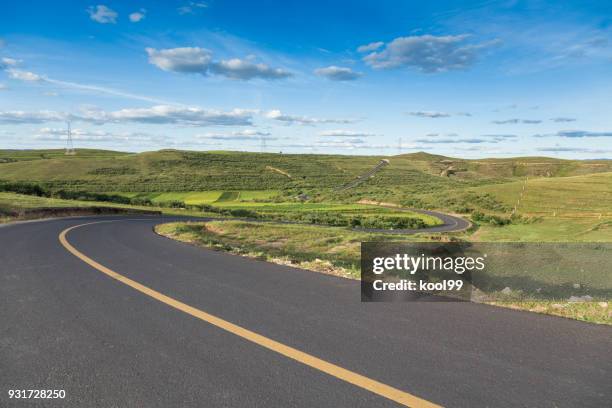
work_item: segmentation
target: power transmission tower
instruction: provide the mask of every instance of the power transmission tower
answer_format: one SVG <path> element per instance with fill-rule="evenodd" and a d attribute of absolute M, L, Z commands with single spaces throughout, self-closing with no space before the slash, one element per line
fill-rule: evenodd
<path fill-rule="evenodd" d="M 398 150 L 398 154 L 401 155 L 402 153 L 402 138 L 400 138 L 402 137 L 398 138 L 398 147 L 397 145 Z"/>
<path fill-rule="evenodd" d="M 265 136 L 261 136 L 261 145 L 260 150 L 261 148 L 261 153 L 264 153 L 266 150 L 266 141 Z"/>
<path fill-rule="evenodd" d="M 65 155 L 75 155 L 76 153 L 73 146 L 73 142 L 71 132 L 71 125 L 69 121 L 67 123 L 67 143 L 65 153 Z"/>

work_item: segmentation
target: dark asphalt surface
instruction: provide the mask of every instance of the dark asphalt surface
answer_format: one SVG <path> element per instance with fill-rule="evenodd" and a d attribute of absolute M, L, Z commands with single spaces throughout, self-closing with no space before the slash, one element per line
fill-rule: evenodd
<path fill-rule="evenodd" d="M 163 218 L 129 217 L 86 217 L 0 226 L 0 407 L 36 406 L 36 402 L 8 400 L 7 390 L 27 388 L 66 389 L 66 400 L 38 401 L 39 406 L 62 407 L 373 407 L 395 406 L 392 402 L 244 340 L 161 303 L 110 278 L 68 253 L 58 241 L 58 234 L 67 227 L 91 221 L 117 219 L 121 221 L 91 225 L 69 232 L 68 239 L 78 250 L 115 271 L 185 303 L 303 351 L 438 404 L 450 407 L 600 407 L 612 405 L 612 328 L 575 321 L 469 303 L 361 303 L 358 282 L 197 248 L 155 235 L 151 229 Z"/>

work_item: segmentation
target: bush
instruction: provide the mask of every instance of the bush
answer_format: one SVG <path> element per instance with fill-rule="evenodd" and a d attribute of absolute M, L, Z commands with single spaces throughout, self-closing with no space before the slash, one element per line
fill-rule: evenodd
<path fill-rule="evenodd" d="M 40 185 L 28 183 L 2 183 L 0 186 L 0 191 L 9 192 L 20 194 L 40 196 L 48 196 L 48 192 L 43 189 Z"/>
<path fill-rule="evenodd" d="M 482 224 L 483 223 L 487 223 L 496 226 L 500 226 L 512 224 L 513 220 L 517 220 L 518 216 L 508 217 L 503 217 L 495 215 L 485 214 L 476 210 L 472 215 L 471 218 L 474 222 Z"/>

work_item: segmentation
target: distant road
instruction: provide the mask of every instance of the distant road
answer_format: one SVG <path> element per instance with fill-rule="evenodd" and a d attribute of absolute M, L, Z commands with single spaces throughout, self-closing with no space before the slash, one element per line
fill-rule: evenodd
<path fill-rule="evenodd" d="M 155 235 L 153 225 L 173 218 L 135 216 L 131 217 L 86 217 L 26 223 L 0 227 L 0 407 L 29 406 L 28 402 L 7 399 L 7 390 L 27 388 L 66 389 L 66 400 L 38 402 L 44 407 L 392 407 L 403 401 L 412 406 L 487 407 L 609 407 L 612 396 L 612 328 L 565 319 L 471 303 L 420 302 L 406 303 L 361 303 L 359 282 L 202 249 Z M 69 228 L 90 223 L 65 232 L 63 246 L 58 236 Z"/>

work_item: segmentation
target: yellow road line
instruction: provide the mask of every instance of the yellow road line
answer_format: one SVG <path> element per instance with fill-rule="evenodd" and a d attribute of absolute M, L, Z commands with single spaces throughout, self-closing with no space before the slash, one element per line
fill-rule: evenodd
<path fill-rule="evenodd" d="M 99 271 L 128 286 L 165 304 L 242 338 L 344 381 L 406 406 L 417 408 L 432 408 L 440 406 L 393 387 L 387 385 L 331 363 L 271 339 L 210 314 L 165 295 L 120 274 L 108 268 L 85 255 L 68 242 L 66 236 L 71 230 L 88 225 L 111 221 L 100 221 L 73 226 L 62 231 L 59 236 L 59 241 L 68 251 L 81 260 Z"/>

